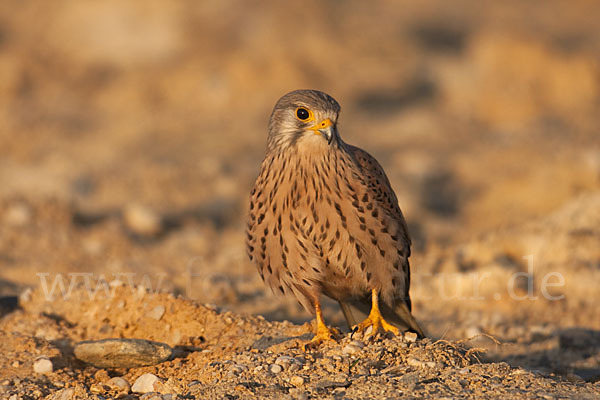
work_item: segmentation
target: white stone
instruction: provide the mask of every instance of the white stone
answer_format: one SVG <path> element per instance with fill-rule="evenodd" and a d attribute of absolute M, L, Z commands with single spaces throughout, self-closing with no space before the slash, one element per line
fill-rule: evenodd
<path fill-rule="evenodd" d="M 418 336 L 416 333 L 412 332 L 405 332 L 404 335 L 404 340 L 409 343 L 417 342 L 416 341 L 418 337 Z"/>
<path fill-rule="evenodd" d="M 130 390 L 135 393 L 147 393 L 154 392 L 154 383 L 161 381 L 158 377 L 154 375 L 149 373 L 145 373 L 136 379 L 136 380 Z"/>
<path fill-rule="evenodd" d="M 34 372 L 43 374 L 48 373 L 53 371 L 53 365 L 50 359 L 46 358 L 47 357 L 44 357 L 40 358 L 35 361 L 33 366 Z"/>

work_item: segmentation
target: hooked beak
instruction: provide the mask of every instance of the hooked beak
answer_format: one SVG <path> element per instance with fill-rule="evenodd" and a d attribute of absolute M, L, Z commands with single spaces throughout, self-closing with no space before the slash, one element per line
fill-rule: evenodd
<path fill-rule="evenodd" d="M 328 118 L 310 128 L 314 131 L 314 133 L 318 135 L 322 135 L 327 141 L 329 145 L 333 139 L 335 132 L 335 127 L 332 121 Z"/>

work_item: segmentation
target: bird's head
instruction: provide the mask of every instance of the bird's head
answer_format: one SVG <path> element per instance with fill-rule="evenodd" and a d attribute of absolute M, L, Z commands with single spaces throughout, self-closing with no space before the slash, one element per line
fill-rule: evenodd
<path fill-rule="evenodd" d="M 313 90 L 296 90 L 285 95 L 279 99 L 274 108 L 269 121 L 269 129 L 268 146 L 270 150 L 283 149 L 298 145 L 302 143 L 320 147 L 330 145 L 338 140 L 338 135 L 336 127 L 340 107 L 336 100 L 324 92 Z"/>

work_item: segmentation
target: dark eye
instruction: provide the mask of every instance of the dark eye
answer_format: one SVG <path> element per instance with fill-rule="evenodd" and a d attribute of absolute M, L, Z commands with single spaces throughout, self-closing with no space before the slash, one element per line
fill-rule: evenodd
<path fill-rule="evenodd" d="M 306 120 L 310 117 L 310 113 L 306 108 L 300 107 L 296 110 L 296 115 L 298 119 L 302 120 Z"/>

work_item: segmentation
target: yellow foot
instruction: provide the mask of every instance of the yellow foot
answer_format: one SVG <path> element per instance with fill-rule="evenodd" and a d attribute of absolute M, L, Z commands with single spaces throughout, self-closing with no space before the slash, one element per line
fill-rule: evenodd
<path fill-rule="evenodd" d="M 353 332 L 362 332 L 365 337 L 367 338 L 371 337 L 380 332 L 391 332 L 395 335 L 399 335 L 399 329 L 396 327 L 386 322 L 381 315 L 375 316 L 371 314 L 362 322 L 353 328 Z M 369 327 L 372 327 L 371 331 L 367 334 L 366 333 Z"/>
<path fill-rule="evenodd" d="M 370 338 L 380 332 L 391 332 L 398 336 L 400 332 L 398 328 L 388 323 L 383 317 L 380 312 L 378 304 L 378 295 L 375 289 L 372 292 L 372 307 L 369 316 L 361 323 L 354 327 L 353 332 L 362 332 L 364 336 L 368 328 L 371 327 L 371 331 L 366 336 L 366 338 Z"/>
<path fill-rule="evenodd" d="M 317 328 L 317 332 L 312 340 L 304 344 L 303 349 L 304 351 L 308 351 L 310 349 L 316 348 L 320 345 L 325 342 L 337 342 L 336 338 L 339 334 L 338 330 L 334 328 L 331 329 L 324 325 L 319 325 Z"/>
<path fill-rule="evenodd" d="M 338 330 L 334 328 L 331 329 L 326 326 L 324 322 L 320 305 L 319 300 L 315 301 L 316 321 L 316 333 L 314 338 L 303 346 L 303 350 L 306 351 L 310 348 L 315 348 L 324 342 L 329 341 L 336 341 L 335 335 L 336 336 L 340 334 Z"/>

